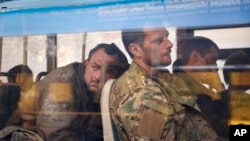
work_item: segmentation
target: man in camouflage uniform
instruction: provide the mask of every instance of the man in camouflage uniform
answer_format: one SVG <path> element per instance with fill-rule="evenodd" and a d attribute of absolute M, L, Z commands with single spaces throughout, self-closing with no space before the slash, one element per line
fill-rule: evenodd
<path fill-rule="evenodd" d="M 196 36 L 186 40 L 181 56 L 182 56 L 181 61 L 182 63 L 178 65 L 178 72 L 174 72 L 174 74 L 181 78 L 185 81 L 191 91 L 192 94 L 197 96 L 197 102 L 199 106 L 201 111 L 205 116 L 205 117 L 209 122 L 212 127 L 216 132 L 220 136 L 229 138 L 229 128 L 227 120 L 225 120 L 225 116 L 226 111 L 224 110 L 224 106 L 220 104 L 221 96 L 220 92 L 223 91 L 222 83 L 219 77 L 218 68 L 216 63 L 218 59 L 219 48 L 215 42 L 208 38 L 200 36 Z"/>
<path fill-rule="evenodd" d="M 178 72 L 174 74 L 176 74 L 184 80 L 190 88 L 193 94 L 199 94 L 201 93 L 206 94 L 212 98 L 213 100 L 217 100 L 220 99 L 220 92 L 224 90 L 224 87 L 221 80 L 220 79 L 218 71 L 218 67 L 216 63 L 218 59 L 219 49 L 219 48 L 215 42 L 208 38 L 200 36 L 196 36 L 194 37 L 186 40 L 181 56 L 182 56 L 181 60 L 181 64 L 176 65 L 173 69 L 175 73 L 176 68 L 178 68 Z"/>
<path fill-rule="evenodd" d="M 40 81 L 33 86 L 34 87 L 21 97 L 18 109 L 21 114 L 23 128 L 35 131 L 46 141 L 103 141 L 102 130 L 102 126 L 99 103 L 95 103 L 94 99 L 96 94 L 99 90 L 99 86 L 102 69 L 108 62 L 116 62 L 127 63 L 127 58 L 119 49 L 115 44 L 99 44 L 89 52 L 89 58 L 82 63 L 73 63 L 63 67 L 54 70 L 47 75 Z M 114 78 L 118 77 L 114 73 L 115 71 L 111 70 L 105 74 L 106 79 Z"/>
<path fill-rule="evenodd" d="M 195 97 L 191 93 L 183 81 L 173 76 L 168 71 L 158 68 L 168 66 L 171 62 L 170 54 L 172 45 L 168 38 L 168 31 L 164 28 L 156 28 L 154 29 L 143 29 L 135 31 L 122 31 L 122 40 L 127 51 L 133 60 L 129 68 L 116 82 L 112 87 L 110 97 L 110 108 L 113 121 L 119 137 L 121 141 L 134 140 L 152 140 L 157 141 L 164 140 L 168 141 L 175 140 L 184 140 L 188 141 L 205 140 L 219 140 L 221 139 L 210 126 L 208 122 L 204 119 L 197 106 Z"/>

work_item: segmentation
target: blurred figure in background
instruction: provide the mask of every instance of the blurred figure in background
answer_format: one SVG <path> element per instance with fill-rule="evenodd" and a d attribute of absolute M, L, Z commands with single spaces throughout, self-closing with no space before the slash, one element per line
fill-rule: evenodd
<path fill-rule="evenodd" d="M 223 86 L 218 73 L 218 68 L 216 62 L 218 60 L 219 48 L 213 41 L 207 38 L 199 36 L 198 36 L 187 40 L 183 49 L 182 54 L 182 58 L 181 62 L 177 61 L 174 67 L 175 70 L 178 70 L 178 72 L 174 71 L 174 73 L 181 77 L 187 83 L 191 90 L 194 94 L 205 93 L 210 96 L 214 99 L 220 99 L 220 92 L 224 90 L 224 86 Z"/>
<path fill-rule="evenodd" d="M 34 85 L 20 100 L 18 104 L 18 111 L 21 113 L 22 127 L 36 132 L 46 141 L 58 141 L 65 140 L 80 141 L 84 140 L 89 141 L 103 141 L 102 124 L 100 110 L 100 102 L 95 100 L 96 95 L 99 91 L 100 82 L 103 74 L 102 73 L 103 68 L 107 63 L 118 62 L 127 64 L 128 62 L 126 57 L 120 49 L 113 43 L 109 44 L 101 43 L 90 50 L 88 57 L 84 62 L 74 62 L 65 66 L 56 69 L 47 74 L 44 78 Z M 120 73 L 115 70 L 109 69 L 106 73 L 103 81 L 112 78 L 117 78 Z"/>
<path fill-rule="evenodd" d="M 21 96 L 25 94 L 32 86 L 34 83 L 32 70 L 26 65 L 24 65 L 20 64 L 13 67 L 3 76 L 7 76 L 8 83 L 2 83 L 0 86 L 0 129 L 4 128 L 7 124 L 7 122 L 13 114 L 14 115 L 16 116 L 13 116 L 18 118 L 14 118 L 13 117 L 12 122 L 16 124 L 17 126 L 20 121 L 20 115 L 16 113 L 12 114 L 16 109 L 17 108 L 17 104 Z"/>
<path fill-rule="evenodd" d="M 222 107 L 216 104 L 216 101 L 221 99 L 221 93 L 224 89 L 224 85 L 222 83 L 219 76 L 218 69 L 216 61 L 218 60 L 219 48 L 216 43 L 209 39 L 205 37 L 199 36 L 194 37 L 186 40 L 185 44 L 182 51 L 182 57 L 173 64 L 173 73 L 182 78 L 190 89 L 193 95 L 197 95 L 197 102 L 202 112 L 205 116 L 205 118 L 209 121 L 211 125 L 218 134 L 223 137 L 228 137 L 229 133 L 229 129 L 226 121 L 223 121 L 223 112 Z"/>
<path fill-rule="evenodd" d="M 228 86 L 228 89 L 222 93 L 222 98 L 223 104 L 225 108 L 225 113 L 227 113 L 227 117 L 229 121 L 229 124 L 246 124 L 250 125 L 250 95 L 249 91 L 250 87 L 250 60 L 249 55 L 242 51 L 237 51 L 233 53 L 226 59 L 223 69 L 223 73 L 225 82 Z"/>
<path fill-rule="evenodd" d="M 17 84 L 21 87 L 22 93 L 31 88 L 34 83 L 33 77 L 33 73 L 31 69 L 30 70 L 29 66 L 20 64 L 21 65 L 17 65 L 11 68 L 7 73 L 7 77 L 8 83 L 13 83 Z"/>

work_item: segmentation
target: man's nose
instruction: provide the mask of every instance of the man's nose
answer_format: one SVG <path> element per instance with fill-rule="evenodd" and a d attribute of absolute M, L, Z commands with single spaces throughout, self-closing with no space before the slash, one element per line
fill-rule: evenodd
<path fill-rule="evenodd" d="M 167 38 L 166 37 L 165 42 L 167 48 L 172 48 L 173 47 L 173 43 Z"/>
<path fill-rule="evenodd" d="M 94 80 L 99 81 L 101 77 L 101 71 L 96 71 L 93 76 L 94 78 Z"/>

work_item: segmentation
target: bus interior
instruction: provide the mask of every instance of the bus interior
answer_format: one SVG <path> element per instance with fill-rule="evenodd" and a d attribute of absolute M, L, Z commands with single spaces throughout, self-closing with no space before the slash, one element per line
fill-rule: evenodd
<path fill-rule="evenodd" d="M 180 57 L 180 48 L 185 40 L 195 36 L 203 36 L 211 39 L 218 45 L 220 50 L 217 63 L 221 80 L 227 90 L 227 85 L 223 77 L 223 68 L 225 61 L 232 53 L 240 50 L 246 53 L 250 57 L 250 0 L 208 0 L 210 1 L 203 0 L 199 1 L 195 0 L 141 0 L 137 1 L 129 0 L 87 0 L 83 1 L 79 0 L 56 0 L 52 1 L 48 0 L 1 0 L 0 6 L 0 79 L 2 84 L 8 84 L 7 78 L 9 69 L 16 65 L 22 64 L 28 65 L 33 72 L 33 78 L 34 82 L 38 82 L 51 71 L 57 68 L 73 62 L 83 62 L 86 58 L 90 49 L 99 43 L 115 43 L 126 55 L 130 63 L 131 59 L 124 49 L 120 34 L 122 29 L 132 29 L 141 28 L 142 26 L 155 27 L 163 26 L 167 28 L 170 34 L 169 38 L 173 43 L 171 55 L 173 63 L 166 68 L 172 73 L 174 60 Z M 1 106 L 1 117 L 0 128 L 4 127 L 7 120 L 17 106 L 20 95 L 12 98 L 11 102 L 6 102 L 6 98 L 0 98 L 0 104 L 8 107 Z M 241 83 L 245 88 L 250 89 L 250 75 L 246 74 L 240 79 L 241 73 L 235 75 L 235 83 Z M 238 123 L 250 124 L 250 115 L 246 119 L 238 118 L 230 120 L 229 124 L 240 124 Z M 8 88 L 7 93 L 14 93 L 18 88 L 13 85 L 12 88 Z M 250 64 L 241 66 L 250 72 Z M 244 111 L 239 110 L 239 114 L 250 114 Z M 250 101 L 245 101 L 246 105 L 250 107 Z M 9 114 L 6 114 L 6 109 L 8 109 Z"/>

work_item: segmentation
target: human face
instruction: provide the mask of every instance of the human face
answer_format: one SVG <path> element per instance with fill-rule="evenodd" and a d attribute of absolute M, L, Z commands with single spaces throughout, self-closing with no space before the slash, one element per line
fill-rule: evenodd
<path fill-rule="evenodd" d="M 193 65 L 198 66 L 199 66 L 199 69 L 196 69 L 190 73 L 188 74 L 190 75 L 195 79 L 202 83 L 203 84 L 207 84 L 210 89 L 214 91 L 219 92 L 223 90 L 224 89 L 221 82 L 218 71 L 218 68 L 216 62 L 218 58 L 218 51 L 214 48 L 212 48 L 210 52 L 206 54 L 202 58 L 199 54 L 195 62 L 197 62 Z"/>
<path fill-rule="evenodd" d="M 197 64 L 200 66 L 204 67 L 206 69 L 201 69 L 203 72 L 204 70 L 208 72 L 218 71 L 218 67 L 216 62 L 218 59 L 218 51 L 213 47 L 212 47 L 210 52 L 206 54 L 205 55 L 204 57 L 200 57 L 200 59 L 197 59 Z"/>
<path fill-rule="evenodd" d="M 88 88 L 91 92 L 97 92 L 98 89 L 101 76 L 101 71 L 103 67 L 104 67 L 106 63 L 111 62 L 118 61 L 118 56 L 116 55 L 108 55 L 103 48 L 102 48 L 93 53 L 93 54 L 90 59 L 85 62 L 85 67 L 84 80 Z M 107 79 L 109 79 L 108 77 Z"/>
<path fill-rule="evenodd" d="M 159 28 L 157 29 L 149 29 L 144 31 L 145 35 L 145 36 L 142 43 L 142 59 L 145 64 L 149 66 L 155 67 L 160 66 L 166 66 L 170 64 L 171 62 L 171 57 L 170 55 L 171 49 L 173 45 L 171 41 L 168 38 L 169 33 L 168 32 L 165 28 Z"/>

